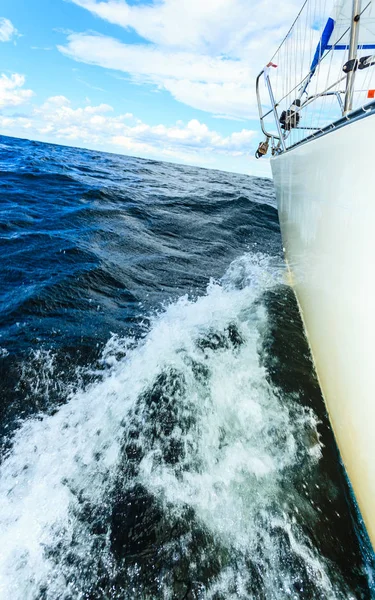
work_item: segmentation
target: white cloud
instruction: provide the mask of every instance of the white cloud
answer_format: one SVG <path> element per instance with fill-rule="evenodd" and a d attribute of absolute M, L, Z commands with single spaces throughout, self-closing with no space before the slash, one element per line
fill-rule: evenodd
<path fill-rule="evenodd" d="M 112 107 L 106 104 L 76 107 L 64 96 L 55 96 L 50 98 L 39 107 L 35 107 L 29 117 L 0 117 L 0 126 L 13 134 L 21 133 L 25 129 L 30 130 L 28 135 L 44 140 L 134 154 L 145 157 L 162 158 L 198 164 L 205 163 L 214 164 L 216 156 L 245 157 L 253 152 L 252 144 L 254 132 L 246 129 L 223 136 L 195 118 L 186 123 L 179 121 L 170 127 L 163 124 L 149 125 L 129 113 L 114 116 Z"/>
<path fill-rule="evenodd" d="M 2 17 L 0 17 L 0 41 L 3 42 L 7 42 L 19 36 L 19 34 L 17 30 L 9 19 Z"/>
<path fill-rule="evenodd" d="M 218 57 L 168 50 L 162 50 L 150 45 L 123 44 L 113 38 L 88 34 L 70 34 L 68 38 L 68 43 L 65 47 L 59 46 L 60 51 L 75 60 L 129 73 L 137 83 L 151 83 L 171 93 L 177 100 L 200 110 L 234 116 L 249 117 L 254 114 L 253 76 L 248 65 L 241 61 Z"/>
<path fill-rule="evenodd" d="M 162 50 L 152 45 L 124 44 L 113 38 L 103 36 L 87 34 L 69 34 L 68 39 L 68 46 L 58 46 L 60 51 L 76 60 L 122 71 L 146 78 L 152 81 L 161 81 L 165 79 L 177 77 L 191 81 L 218 82 L 224 82 L 241 81 L 250 74 L 249 67 L 237 61 L 221 57 L 213 57 L 186 52 L 178 52 L 171 50 Z"/>
<path fill-rule="evenodd" d="M 51 47 L 45 47 L 35 46 L 31 46 L 32 51 L 33 50 L 48 51 L 50 51 L 54 49 Z"/>
<path fill-rule="evenodd" d="M 256 115 L 254 81 L 256 73 L 265 64 L 290 25 L 300 6 L 300 0 L 288 0 L 278 4 L 276 11 L 274 0 L 163 0 L 158 0 L 145 4 L 136 3 L 130 4 L 124 0 L 70 0 L 100 18 L 135 31 L 148 43 L 138 44 L 125 44 L 109 37 L 78 33 L 68 35 L 67 44 L 58 48 L 62 53 L 78 61 L 128 73 L 135 83 L 148 83 L 167 91 L 177 100 L 200 110 L 231 117 L 250 118 Z"/>
<path fill-rule="evenodd" d="M 225 82 L 221 83 L 215 82 L 207 82 L 191 81 L 184 79 L 179 80 L 175 79 L 169 79 L 164 81 L 164 88 L 172 94 L 175 99 L 192 107 L 197 109 L 216 114 L 220 114 L 231 117 L 250 118 L 258 115 L 255 112 L 255 100 L 254 87 L 249 83 L 249 79 L 247 78 L 242 81 Z"/>
<path fill-rule="evenodd" d="M 17 106 L 26 102 L 33 96 L 33 91 L 29 89 L 21 89 L 25 82 L 25 76 L 15 73 L 9 77 L 4 74 L 1 75 L 0 80 L 0 109 L 8 107 Z"/>
<path fill-rule="evenodd" d="M 275 12 L 275 0 L 188 0 L 155 0 L 151 3 L 143 4 L 129 4 L 125 1 L 113 0 L 102 1 L 94 0 L 71 0 L 76 4 L 86 9 L 103 19 L 126 28 L 132 28 L 142 37 L 159 46 L 184 49 L 203 54 L 243 56 L 243 49 L 247 42 L 262 31 L 282 26 L 289 26 L 300 6 L 300 0 L 288 0 L 278 4 Z"/>

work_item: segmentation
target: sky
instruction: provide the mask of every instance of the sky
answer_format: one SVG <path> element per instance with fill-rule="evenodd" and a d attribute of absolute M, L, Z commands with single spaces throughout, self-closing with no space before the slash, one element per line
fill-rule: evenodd
<path fill-rule="evenodd" d="M 256 160 L 253 155 L 262 137 L 259 130 L 255 92 L 255 77 L 269 59 L 289 28 L 301 5 L 300 0 L 177 0 L 3 0 L 0 7 L 0 134 L 154 159 L 262 176 L 270 176 L 268 160 Z"/>

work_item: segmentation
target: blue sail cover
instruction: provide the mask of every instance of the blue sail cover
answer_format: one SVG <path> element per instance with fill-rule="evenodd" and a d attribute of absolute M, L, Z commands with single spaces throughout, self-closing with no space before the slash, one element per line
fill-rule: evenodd
<path fill-rule="evenodd" d="M 323 54 L 328 47 L 329 42 L 333 31 L 335 22 L 333 18 L 330 17 L 327 22 L 324 29 L 320 40 L 316 49 L 315 53 L 310 69 L 311 74 L 314 74 L 317 66 Z"/>

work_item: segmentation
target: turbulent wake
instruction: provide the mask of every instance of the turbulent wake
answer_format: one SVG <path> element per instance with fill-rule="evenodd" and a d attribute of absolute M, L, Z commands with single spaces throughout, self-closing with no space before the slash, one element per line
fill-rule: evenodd
<path fill-rule="evenodd" d="M 53 414 L 28 419 L 19 426 L 1 468 L 0 501 L 0 589 L 2 598 L 64 600 L 81 598 L 172 599 L 238 599 L 333 598 L 353 598 L 332 571 L 332 567 L 314 547 L 300 523 L 297 513 L 304 509 L 313 521 L 318 508 L 295 490 L 296 473 L 302 482 L 321 458 L 317 417 L 311 409 L 287 398 L 270 381 L 262 360 L 262 341 L 269 327 L 267 312 L 262 297 L 266 291 L 280 284 L 282 274 L 274 259 L 248 254 L 233 262 L 221 282 L 211 282 L 206 294 L 193 300 L 183 296 L 153 317 L 147 334 L 140 340 L 113 336 L 107 344 L 92 383 L 67 393 L 66 403 Z"/>
<path fill-rule="evenodd" d="M 284 282 L 281 238 L 272 182 L 266 179 L 16 139 L 0 136 L 0 387 L 0 600 L 333 600 L 370 600 L 374 569 L 336 447 L 312 364 L 293 292 Z"/>

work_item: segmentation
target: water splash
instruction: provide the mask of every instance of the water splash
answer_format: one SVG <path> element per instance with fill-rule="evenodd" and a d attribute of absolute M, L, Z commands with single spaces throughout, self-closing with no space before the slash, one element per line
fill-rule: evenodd
<path fill-rule="evenodd" d="M 151 319 L 149 333 L 138 342 L 113 336 L 103 352 L 101 377 L 88 386 L 68 391 L 65 404 L 54 413 L 25 421 L 14 436 L 13 443 L 2 464 L 0 486 L 0 598 L 62 600 L 81 598 L 176 599 L 278 599 L 307 597 L 346 598 L 351 597 L 300 527 L 296 514 L 305 501 L 293 495 L 293 476 L 307 477 L 312 464 L 318 462 L 321 452 L 316 418 L 312 410 L 286 400 L 270 385 L 259 359 L 259 343 L 267 327 L 267 314 L 260 299 L 264 290 L 281 282 L 281 266 L 267 256 L 249 254 L 232 263 L 221 283 L 211 282 L 205 295 L 192 300 L 184 296 Z"/>

